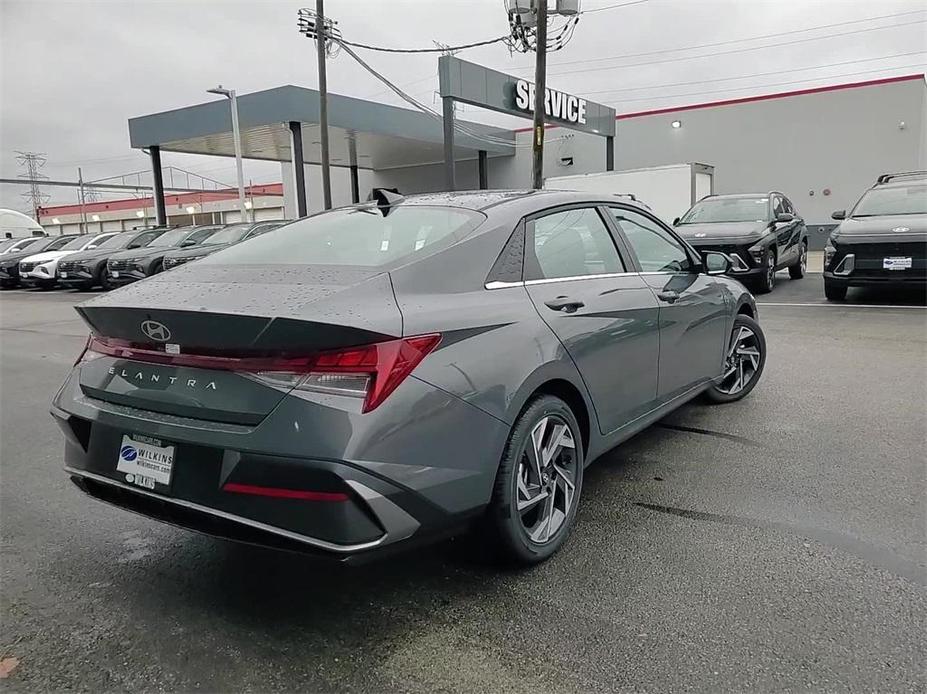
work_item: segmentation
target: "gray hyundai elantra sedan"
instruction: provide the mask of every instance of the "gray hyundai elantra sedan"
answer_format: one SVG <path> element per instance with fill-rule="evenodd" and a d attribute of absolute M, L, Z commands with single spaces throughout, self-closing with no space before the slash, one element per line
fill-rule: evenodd
<path fill-rule="evenodd" d="M 718 403 L 735 401 L 752 391 L 763 371 L 767 349 L 752 296 L 737 282 L 723 276 L 731 261 L 719 252 L 697 253 L 648 210 L 622 197 L 559 191 L 486 191 L 402 196 L 380 191 L 373 201 L 308 217 L 185 266 L 82 303 L 77 309 L 92 331 L 85 349 L 55 399 L 51 411 L 66 435 L 64 468 L 79 488 L 92 497 L 172 524 L 240 541 L 346 559 L 366 557 L 466 528 L 474 529 L 508 561 L 529 564 L 544 560 L 564 543 L 576 518 L 587 463 L 697 395 Z"/>

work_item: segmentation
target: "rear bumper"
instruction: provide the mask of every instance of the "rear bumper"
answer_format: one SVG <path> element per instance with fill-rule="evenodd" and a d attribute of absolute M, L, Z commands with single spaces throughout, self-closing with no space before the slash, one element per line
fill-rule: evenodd
<path fill-rule="evenodd" d="M 231 540 L 312 554 L 338 561 L 361 561 L 461 530 L 480 513 L 488 501 L 508 427 L 466 403 L 411 378 L 390 397 L 398 400 L 390 413 L 385 406 L 378 416 L 316 411 L 315 406 L 293 396 L 284 399 L 273 414 L 256 426 L 209 422 L 153 413 L 82 396 L 76 378 L 67 380 L 50 411 L 65 434 L 65 470 L 79 488 L 96 499 L 174 525 Z M 138 487 L 115 468 L 124 434 L 154 437 L 175 448 L 170 487 L 151 490 Z M 428 422 L 387 433 L 408 415 L 410 402 L 420 402 L 427 393 L 436 407 L 416 418 L 437 421 L 433 431 Z M 310 420 L 327 415 L 332 421 L 306 437 L 286 435 L 299 420 L 308 435 Z M 446 417 L 458 424 L 447 435 Z"/>

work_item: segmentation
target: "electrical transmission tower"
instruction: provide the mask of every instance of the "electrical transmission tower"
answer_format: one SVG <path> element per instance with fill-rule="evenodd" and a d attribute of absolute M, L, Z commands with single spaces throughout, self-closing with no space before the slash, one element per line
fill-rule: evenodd
<path fill-rule="evenodd" d="M 18 164 L 25 168 L 25 172 L 18 175 L 19 178 L 27 179 L 30 188 L 21 196 L 30 202 L 30 211 L 37 222 L 39 218 L 38 209 L 50 199 L 49 195 L 42 193 L 40 185 L 43 180 L 48 180 L 47 176 L 39 172 L 46 162 L 46 155 L 43 153 L 16 151 Z"/>

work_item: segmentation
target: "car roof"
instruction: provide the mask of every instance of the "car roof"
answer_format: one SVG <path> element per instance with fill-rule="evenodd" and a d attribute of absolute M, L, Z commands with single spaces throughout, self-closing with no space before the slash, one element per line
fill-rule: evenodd
<path fill-rule="evenodd" d="M 457 207 L 480 211 L 509 203 L 533 201 L 538 203 L 539 208 L 565 204 L 584 202 L 621 202 L 648 211 L 646 206 L 620 193 L 613 194 L 545 189 L 537 190 L 526 189 L 518 190 L 481 190 L 442 192 L 410 195 L 403 200 L 402 205 L 421 205 Z"/>
<path fill-rule="evenodd" d="M 767 192 L 747 193 L 725 194 L 715 194 L 706 196 L 701 200 L 712 199 L 722 199 L 745 198 L 751 198 L 768 197 L 774 194 L 781 195 L 785 194 L 778 191 L 769 191 Z"/>
<path fill-rule="evenodd" d="M 906 187 L 927 182 L 927 172 L 916 171 L 918 172 L 907 172 L 892 174 L 883 174 L 871 188 L 895 188 Z"/>

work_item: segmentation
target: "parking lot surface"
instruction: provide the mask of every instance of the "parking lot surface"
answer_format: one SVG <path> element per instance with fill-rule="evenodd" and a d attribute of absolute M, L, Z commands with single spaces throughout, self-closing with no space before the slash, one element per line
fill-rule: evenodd
<path fill-rule="evenodd" d="M 927 404 L 927 313 L 922 298 L 852 292 L 846 306 L 824 303 L 820 274 L 791 282 L 780 273 L 780 287 L 758 300 L 770 350 L 763 381 L 745 401 L 723 407 L 692 403 L 597 461 L 587 472 L 577 526 L 567 546 L 548 562 L 528 571 L 500 572 L 487 562 L 478 539 L 463 538 L 356 569 L 315 563 L 303 557 L 248 547 L 191 534 L 85 499 L 61 471 L 62 436 L 47 413 L 49 402 L 79 351 L 86 331 L 72 307 L 87 295 L 68 292 L 12 291 L 0 294 L 0 529 L 2 533 L 2 626 L 0 660 L 10 690 L 247 690 L 469 692 L 840 690 L 924 691 L 927 646 L 925 416 Z"/>

